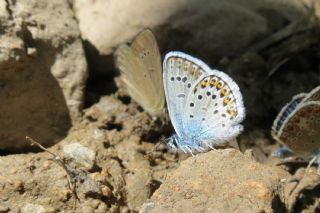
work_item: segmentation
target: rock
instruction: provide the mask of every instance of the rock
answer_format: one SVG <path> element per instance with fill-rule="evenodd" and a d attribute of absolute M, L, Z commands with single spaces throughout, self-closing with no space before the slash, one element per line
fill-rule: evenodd
<path fill-rule="evenodd" d="M 1 206 L 0 204 L 0 213 L 6 213 L 10 211 L 10 208 L 9 207 Z"/>
<path fill-rule="evenodd" d="M 118 145 L 118 150 L 119 155 L 123 161 L 125 166 L 129 172 L 125 177 L 126 189 L 126 196 L 128 207 L 132 210 L 137 211 L 145 201 L 149 198 L 150 194 L 150 188 L 152 177 L 152 173 L 150 167 L 149 162 L 143 154 L 138 152 L 139 148 L 138 143 L 140 138 L 132 136 L 125 141 Z"/>
<path fill-rule="evenodd" d="M 227 53 L 229 55 L 243 49 L 247 44 L 258 36 L 266 32 L 266 22 L 264 18 L 256 13 L 246 5 L 241 5 L 235 1 L 230 1 L 226 3 L 219 1 L 213 1 L 209 2 L 205 1 L 186 0 L 172 1 L 145 1 L 133 2 L 129 0 L 119 2 L 114 0 L 107 2 L 100 0 L 94 2 L 74 0 L 74 6 L 75 12 L 79 21 L 80 29 L 84 38 L 94 45 L 102 54 L 106 55 L 111 53 L 116 46 L 130 39 L 143 29 L 148 27 L 153 28 L 158 27 L 159 36 L 162 43 L 166 43 L 167 48 L 177 47 L 185 49 L 187 47 L 191 50 L 198 50 L 200 44 L 202 52 L 220 53 L 218 54 Z M 122 8 L 130 8 L 130 10 L 125 10 Z M 116 15 L 116 21 L 113 20 Z M 227 15 L 228 19 L 224 19 Z M 90 30 L 93 28 L 97 30 Z"/>
<path fill-rule="evenodd" d="M 131 38 L 135 35 L 142 29 L 147 26 L 155 26 L 162 23 L 183 5 L 185 5 L 185 1 L 177 1 L 173 2 L 169 0 L 159 2 L 143 0 L 135 3 L 129 0 L 123 1 L 121 3 L 117 1 L 107 1 L 99 0 L 94 2 L 88 1 L 76 1 L 74 3 L 74 8 L 76 16 L 79 21 L 80 30 L 81 30 L 83 38 L 92 43 L 101 53 L 106 55 L 111 53 L 113 47 Z M 112 20 L 115 14 L 117 18 L 116 21 Z M 124 8 L 131 8 L 128 10 L 124 10 Z M 161 12 L 154 13 L 156 10 Z M 95 30 L 90 30 L 94 28 Z"/>
<path fill-rule="evenodd" d="M 0 149 L 15 150 L 20 150 L 28 145 L 24 139 L 26 135 L 33 137 L 46 146 L 51 145 L 65 136 L 71 125 L 79 119 L 83 103 L 83 94 L 87 75 L 87 65 L 80 37 L 79 29 L 67 2 L 63 0 L 39 2 L 34 0 L 11 3 L 13 1 L 0 1 L 0 26 L 2 30 L 0 41 L 0 99 L 1 103 L 0 110 Z"/>
<path fill-rule="evenodd" d="M 6 1 L 0 1 L 0 21 L 2 17 L 3 18 L 9 17 L 7 16 L 9 15 L 6 7 L 6 4 L 7 6 Z"/>
<path fill-rule="evenodd" d="M 81 189 L 82 193 L 87 197 L 89 197 L 98 198 L 102 196 L 102 192 L 100 188 L 98 183 L 93 180 L 90 176 L 86 176 L 88 177 L 84 178 Z"/>
<path fill-rule="evenodd" d="M 271 167 L 254 162 L 251 158 L 242 154 L 238 151 L 231 149 L 225 150 L 217 150 L 202 154 L 199 154 L 182 162 L 179 168 L 168 175 L 167 179 L 153 195 L 149 201 L 144 204 L 140 212 L 187 212 L 192 209 L 195 212 L 276 212 L 280 209 L 273 209 L 278 200 L 277 187 L 280 183 L 280 179 L 288 174 L 276 167 Z"/>
<path fill-rule="evenodd" d="M 67 156 L 73 159 L 78 165 L 83 167 L 87 169 L 88 170 L 92 169 L 95 163 L 95 152 L 87 147 L 79 143 L 72 143 L 63 146 L 63 150 L 66 155 Z"/>
<path fill-rule="evenodd" d="M 40 205 L 28 203 L 26 205 L 22 207 L 21 212 L 24 213 L 31 213 L 29 212 L 38 213 L 45 213 L 46 211 L 44 207 Z"/>
<path fill-rule="evenodd" d="M 300 19 L 301 15 L 305 13 L 306 7 L 303 7 L 301 2 L 296 1 L 286 0 L 280 3 L 276 0 L 269 1 L 268 3 L 252 0 L 248 1 L 226 0 L 228 1 L 184 0 L 172 1 L 168 0 L 160 1 L 153 1 L 143 0 L 136 2 L 125 0 L 120 2 L 115 0 L 107 1 L 100 0 L 92 1 L 75 0 L 73 6 L 80 28 L 83 38 L 90 42 L 101 54 L 106 55 L 110 54 L 116 46 L 129 40 L 143 29 L 148 28 L 156 29 L 158 37 L 165 49 L 176 49 L 187 50 L 195 53 L 199 56 L 206 56 L 210 59 L 223 56 L 231 56 L 246 50 L 247 46 L 252 42 L 263 35 L 270 33 L 268 27 L 274 27 L 275 23 L 283 23 L 283 19 L 288 22 Z M 310 1 L 310 5 L 317 2 L 316 1 Z M 269 29 L 273 32 L 278 29 Z"/>
<path fill-rule="evenodd" d="M 317 173 L 317 169 L 311 169 L 307 170 L 304 168 L 300 168 L 295 172 L 293 176 L 283 180 L 283 186 L 282 184 L 283 194 L 282 192 L 280 198 L 284 203 L 289 212 L 315 212 L 319 211 L 319 207 L 320 199 L 319 195 L 320 181 L 320 177 Z"/>
<path fill-rule="evenodd" d="M 151 164 L 155 164 L 152 155 L 146 157 L 146 153 L 152 152 L 154 145 L 151 141 L 144 141 L 140 138 L 141 130 L 154 129 L 147 120 L 153 119 L 144 112 L 139 112 L 136 104 L 132 103 L 127 106 L 114 97 L 104 97 L 102 101 L 87 109 L 82 120 L 73 127 L 68 136 L 57 144 L 47 149 L 52 153 L 65 158 L 64 165 L 67 168 L 67 173 L 62 165 L 53 160 L 51 154 L 47 152 L 5 155 L 0 157 L 0 206 L 9 207 L 11 212 L 18 212 L 26 203 L 39 204 L 43 205 L 48 213 L 48 207 L 54 208 L 52 212 L 125 212 L 137 211 L 140 207 L 150 196 L 158 181 L 153 179 L 154 171 L 158 171 L 156 177 L 164 177 L 168 169 L 177 164 L 173 153 L 170 163 L 166 163 L 168 152 L 164 156 L 158 151 L 157 164 L 161 164 L 160 168 Z M 73 207 L 75 199 L 73 194 L 69 187 L 68 174 L 73 182 L 79 199 L 75 210 Z M 118 137 L 112 137 L 114 132 Z"/>

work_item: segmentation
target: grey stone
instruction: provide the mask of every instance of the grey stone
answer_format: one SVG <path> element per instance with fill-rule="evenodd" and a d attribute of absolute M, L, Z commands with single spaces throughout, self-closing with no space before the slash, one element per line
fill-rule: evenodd
<path fill-rule="evenodd" d="M 40 205 L 29 203 L 28 203 L 22 207 L 21 212 L 22 213 L 45 213 L 46 211 L 44 207 Z"/>
<path fill-rule="evenodd" d="M 94 151 L 83 145 L 79 143 L 72 143 L 64 146 L 63 145 L 63 150 L 66 155 L 67 156 L 73 159 L 79 165 L 89 170 L 94 166 L 95 162 L 95 157 L 96 155 Z"/>
<path fill-rule="evenodd" d="M 0 0 L 0 25 L 1 29 L 0 44 L 0 113 L 0 149 L 19 150 L 29 145 L 24 139 L 26 135 L 33 137 L 40 143 L 46 146 L 54 144 L 66 135 L 70 127 L 79 119 L 83 104 L 83 94 L 87 75 L 87 64 L 84 54 L 79 29 L 67 2 L 63 0 L 51 1 L 25 0 L 13 2 Z"/>

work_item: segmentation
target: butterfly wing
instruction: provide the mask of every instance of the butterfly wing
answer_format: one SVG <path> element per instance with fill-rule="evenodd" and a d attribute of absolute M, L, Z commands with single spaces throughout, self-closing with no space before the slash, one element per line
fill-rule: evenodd
<path fill-rule="evenodd" d="M 306 93 L 302 93 L 293 97 L 292 100 L 283 107 L 277 116 L 274 122 L 272 127 L 271 134 L 273 137 L 277 135 L 277 133 L 282 126 L 287 117 L 290 115 L 303 100 L 307 95 Z"/>
<path fill-rule="evenodd" d="M 121 78 L 127 88 L 129 95 L 149 113 L 154 116 L 159 116 L 163 114 L 164 104 L 164 96 L 162 78 L 161 58 L 155 37 L 150 30 L 145 30 L 137 36 L 130 46 L 123 44 L 115 51 L 116 65 L 121 73 Z"/>
<path fill-rule="evenodd" d="M 310 155 L 315 155 L 319 153 L 320 141 L 320 102 L 314 101 L 310 101 L 302 103 L 286 118 L 284 123 L 278 132 L 276 136 L 279 142 L 285 145 L 291 150 L 298 155 L 305 157 L 310 157 Z"/>
<path fill-rule="evenodd" d="M 183 120 L 182 113 L 186 104 L 187 96 L 191 90 L 191 87 L 202 78 L 205 74 L 203 67 L 199 66 L 194 60 L 190 60 L 186 54 L 179 52 L 173 51 L 166 54 L 163 64 L 164 71 L 163 74 L 165 94 L 167 102 L 167 106 L 170 117 L 171 120 L 176 132 L 179 137 L 184 137 L 186 132 L 184 132 L 183 127 Z"/>
<path fill-rule="evenodd" d="M 308 94 L 304 99 L 303 102 L 312 101 L 320 101 L 320 86 L 319 86 L 315 88 L 309 93 Z"/>
<path fill-rule="evenodd" d="M 242 131 L 243 127 L 239 123 L 245 118 L 245 110 L 241 94 L 238 86 L 229 76 L 222 72 L 216 70 L 212 70 L 202 62 L 197 61 L 197 65 L 201 67 L 205 70 L 205 75 L 194 85 L 188 95 L 187 101 L 185 105 L 183 117 L 184 123 L 184 131 L 189 133 L 190 137 L 195 138 L 207 146 L 216 145 L 220 143 L 228 141 L 234 138 Z"/>

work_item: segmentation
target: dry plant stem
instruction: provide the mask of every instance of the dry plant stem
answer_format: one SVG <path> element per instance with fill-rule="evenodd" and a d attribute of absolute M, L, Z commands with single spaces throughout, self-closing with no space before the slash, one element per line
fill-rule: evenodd
<path fill-rule="evenodd" d="M 26 136 L 26 140 L 30 143 L 31 146 L 36 146 L 43 150 L 44 151 L 49 153 L 50 154 L 54 157 L 53 160 L 54 161 L 64 169 L 67 174 L 68 183 L 69 189 L 71 190 L 74 200 L 73 207 L 75 210 L 76 206 L 76 203 L 78 199 L 77 192 L 76 194 L 75 186 L 74 182 L 73 182 L 71 177 L 71 173 L 67 167 L 65 163 L 60 156 L 50 151 L 44 147 L 39 143 L 35 141 L 35 140 L 28 136 Z"/>
<path fill-rule="evenodd" d="M 265 81 L 269 79 L 272 75 L 274 75 L 275 72 L 283 65 L 289 61 L 289 58 L 285 58 L 282 60 L 273 67 L 268 74 L 268 75 Z"/>
<path fill-rule="evenodd" d="M 284 28 L 275 33 L 263 40 L 255 44 L 251 47 L 250 46 L 250 51 L 256 52 L 260 52 L 262 50 L 284 39 L 294 35 L 311 29 L 311 26 L 305 23 L 305 20 L 301 19 L 301 20 L 294 22 L 290 24 Z"/>

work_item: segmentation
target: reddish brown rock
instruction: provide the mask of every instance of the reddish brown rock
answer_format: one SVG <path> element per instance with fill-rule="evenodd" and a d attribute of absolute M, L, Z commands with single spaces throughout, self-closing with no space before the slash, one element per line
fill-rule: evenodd
<path fill-rule="evenodd" d="M 278 202 L 278 194 L 277 189 L 280 184 L 280 179 L 289 175 L 277 167 L 272 167 L 260 164 L 254 161 L 249 157 L 233 149 L 227 149 L 225 150 L 216 150 L 203 154 L 199 154 L 182 162 L 179 168 L 168 175 L 167 178 L 157 191 L 153 195 L 149 201 L 142 207 L 141 212 L 187 212 L 191 210 L 194 212 L 272 212 L 278 210 L 274 204 Z"/>

